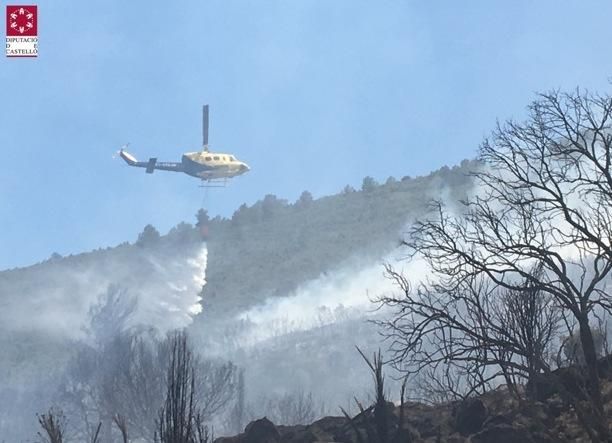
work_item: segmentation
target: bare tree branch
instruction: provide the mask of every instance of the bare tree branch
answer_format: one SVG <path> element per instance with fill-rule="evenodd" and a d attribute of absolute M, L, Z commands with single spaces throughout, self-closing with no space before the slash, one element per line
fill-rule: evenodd
<path fill-rule="evenodd" d="M 481 145 L 480 158 L 484 166 L 473 173 L 479 190 L 475 197 L 462 203 L 457 215 L 449 213 L 441 202 L 434 202 L 431 216 L 414 224 L 404 243 L 411 259 L 423 259 L 433 272 L 430 278 L 412 290 L 404 277 L 387 269 L 404 293 L 401 297 L 384 297 L 381 302 L 397 309 L 394 319 L 385 325 L 394 347 L 396 364 L 408 362 L 419 368 L 450 364 L 465 372 L 471 365 L 480 379 L 473 380 L 475 387 L 485 388 L 487 382 L 500 375 L 508 381 L 549 369 L 543 347 L 554 334 L 559 318 L 535 315 L 551 307 L 574 319 L 577 324 L 584 357 L 587 392 L 591 406 L 589 424 L 593 441 L 608 441 L 610 435 L 604 414 L 596 351 L 591 325 L 596 309 L 610 312 L 612 305 L 606 286 L 612 267 L 612 97 L 576 91 L 572 93 L 549 92 L 541 95 L 529 106 L 529 119 L 523 123 L 511 121 L 499 125 Z M 540 294 L 536 298 L 528 296 L 529 292 Z M 517 315 L 526 309 L 527 316 Z"/>

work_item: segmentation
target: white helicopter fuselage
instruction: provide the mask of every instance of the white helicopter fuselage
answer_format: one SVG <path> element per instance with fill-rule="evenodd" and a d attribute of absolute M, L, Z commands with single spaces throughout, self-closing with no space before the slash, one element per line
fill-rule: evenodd
<path fill-rule="evenodd" d="M 204 150 L 202 151 L 185 153 L 182 158 L 182 162 L 185 173 L 205 180 L 212 179 L 229 178 L 244 174 L 250 170 L 249 166 L 245 163 L 236 159 L 232 154 L 212 152 Z"/>

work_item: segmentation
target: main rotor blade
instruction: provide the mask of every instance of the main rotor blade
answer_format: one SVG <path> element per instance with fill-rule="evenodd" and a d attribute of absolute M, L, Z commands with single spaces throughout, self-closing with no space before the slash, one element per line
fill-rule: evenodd
<path fill-rule="evenodd" d="M 203 108 L 203 145 L 204 147 L 208 146 L 208 142 L 209 122 L 209 105 L 204 105 Z"/>

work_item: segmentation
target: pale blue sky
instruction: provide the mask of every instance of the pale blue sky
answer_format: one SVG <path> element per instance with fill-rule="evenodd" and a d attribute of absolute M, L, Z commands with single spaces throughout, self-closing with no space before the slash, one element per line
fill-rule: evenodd
<path fill-rule="evenodd" d="M 269 193 L 294 201 L 305 188 L 317 196 L 335 193 L 347 184 L 358 187 L 366 174 L 382 181 L 388 176 L 419 175 L 475 156 L 480 139 L 493 127 L 495 120 L 522 116 L 535 91 L 579 86 L 600 90 L 608 89 L 612 68 L 609 25 L 612 14 L 612 2 L 504 1 L 419 1 L 297 0 L 144 2 L 39 0 L 39 59 L 0 59 L 1 108 L 0 115 L 0 150 L 3 162 L 0 177 L 0 269 L 26 265 L 46 258 L 55 251 L 65 255 L 134 240 L 145 224 L 152 223 L 163 232 L 184 219 L 191 222 L 204 197 L 195 179 L 183 175 L 159 172 L 149 176 L 110 157 L 124 142 L 131 142 L 131 151 L 141 159 L 179 160 L 182 152 L 198 149 L 201 142 L 201 104 L 211 104 L 211 148 L 234 153 L 252 166 L 252 172 L 235 180 L 228 188 L 209 193 L 209 211 L 228 216 L 243 202 L 250 204 Z"/>

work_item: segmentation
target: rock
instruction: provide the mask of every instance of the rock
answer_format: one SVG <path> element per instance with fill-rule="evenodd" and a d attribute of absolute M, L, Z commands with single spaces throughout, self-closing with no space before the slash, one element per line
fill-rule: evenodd
<path fill-rule="evenodd" d="M 578 367 L 563 367 L 555 370 L 548 374 L 537 374 L 528 382 L 526 388 L 530 398 L 541 402 L 545 402 L 554 395 L 560 393 L 562 389 L 567 391 L 577 399 L 584 399 L 584 393 L 585 376 L 582 369 Z"/>
<path fill-rule="evenodd" d="M 426 439 L 423 439 L 416 430 L 410 427 L 400 429 L 396 429 L 391 438 L 391 443 L 408 443 L 426 441 Z"/>
<path fill-rule="evenodd" d="M 426 439 L 440 435 L 445 435 L 449 433 L 453 425 L 452 420 L 452 405 L 439 405 L 436 407 L 415 403 L 406 403 L 404 413 L 404 427 L 407 424 L 417 431 L 422 439 Z M 397 410 L 395 415 L 399 415 L 399 410 Z"/>
<path fill-rule="evenodd" d="M 612 378 L 612 354 L 605 356 L 598 360 L 597 364 L 600 377 L 605 378 Z"/>
<path fill-rule="evenodd" d="M 435 420 L 434 414 L 431 412 L 427 415 L 423 414 L 418 416 L 417 414 L 408 416 L 405 420 L 411 426 L 418 431 L 422 438 L 427 438 L 433 436 L 437 436 L 439 433 L 439 424 Z"/>
<path fill-rule="evenodd" d="M 468 441 L 471 443 L 535 443 L 526 429 L 520 429 L 507 424 L 501 424 L 494 426 L 488 427 L 470 437 Z"/>
<path fill-rule="evenodd" d="M 314 428 L 319 429 L 329 434 L 333 435 L 347 426 L 349 421 L 346 417 L 332 416 L 328 416 L 320 419 L 314 422 L 308 426 L 309 429 Z"/>
<path fill-rule="evenodd" d="M 497 414 L 489 417 L 484 421 L 483 428 L 485 428 L 492 427 L 502 425 L 512 425 L 512 421 L 510 418 L 505 415 L 501 414 Z"/>
<path fill-rule="evenodd" d="M 485 406 L 481 400 L 476 398 L 470 398 L 459 403 L 456 407 L 454 415 L 455 415 L 455 427 L 457 431 L 463 435 L 469 435 L 478 432 L 481 428 L 487 416 L 487 411 Z"/>
<path fill-rule="evenodd" d="M 538 401 L 545 401 L 554 395 L 558 393 L 559 387 L 554 375 L 538 374 L 533 375 L 528 381 L 526 385 L 526 391 L 529 398 Z"/>
<path fill-rule="evenodd" d="M 276 427 L 280 435 L 281 441 L 286 442 L 292 442 L 296 441 L 296 439 L 300 441 L 301 436 L 305 433 L 307 426 L 303 425 L 296 425 L 290 426 L 280 425 Z"/>
<path fill-rule="evenodd" d="M 556 437 L 552 437 L 552 436 L 545 432 L 538 432 L 540 431 L 531 433 L 531 437 L 534 442 L 537 443 L 565 443 L 566 441 L 565 439 L 561 438 L 557 435 Z"/>
<path fill-rule="evenodd" d="M 246 427 L 242 443 L 280 443 L 280 435 L 278 430 L 272 422 L 265 417 L 263 418 L 252 422 Z"/>
<path fill-rule="evenodd" d="M 333 435 L 330 434 L 317 427 L 308 427 L 292 435 L 282 435 L 283 441 L 289 441 L 292 443 L 311 443 L 325 441 L 333 441 L 334 439 Z"/>
<path fill-rule="evenodd" d="M 552 417 L 556 418 L 560 416 L 567 408 L 566 404 L 558 394 L 552 396 L 548 399 L 546 404 L 550 413 Z"/>
<path fill-rule="evenodd" d="M 448 438 L 446 439 L 446 443 L 463 443 L 467 442 L 466 437 L 462 436 L 459 434 L 455 434 L 448 436 Z"/>

